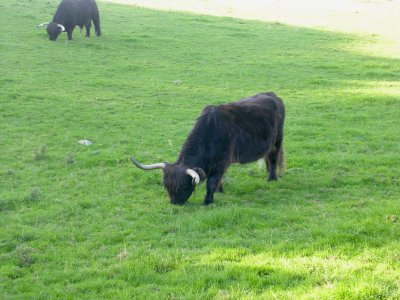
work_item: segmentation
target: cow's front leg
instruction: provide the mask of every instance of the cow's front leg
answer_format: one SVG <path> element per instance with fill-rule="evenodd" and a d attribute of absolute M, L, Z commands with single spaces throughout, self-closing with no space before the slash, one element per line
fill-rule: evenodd
<path fill-rule="evenodd" d="M 71 29 L 67 31 L 68 40 L 72 40 L 72 37 L 73 29 Z"/>
<path fill-rule="evenodd" d="M 89 23 L 85 24 L 86 33 L 86 37 L 90 37 L 90 33 L 91 23 L 90 21 Z"/>
<path fill-rule="evenodd" d="M 204 205 L 208 205 L 212 203 L 214 194 L 219 187 L 220 186 L 220 182 L 222 178 L 222 176 L 218 175 L 211 175 L 213 176 L 209 176 L 207 180 L 207 193 L 204 200 Z"/>

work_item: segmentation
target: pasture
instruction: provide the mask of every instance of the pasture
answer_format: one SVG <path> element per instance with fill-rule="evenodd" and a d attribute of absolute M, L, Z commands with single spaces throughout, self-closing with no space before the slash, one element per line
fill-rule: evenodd
<path fill-rule="evenodd" d="M 99 2 L 103 36 L 87 38 L 76 28 L 71 42 L 63 32 L 56 42 L 50 42 L 45 31 L 34 27 L 52 18 L 59 0 L 1 0 L 0 8 L 0 299 L 318 299 L 400 299 L 400 142 L 400 58 L 363 50 L 378 44 L 378 36 L 335 32 L 263 22 L 153 10 Z M 278 182 L 267 182 L 264 164 L 233 165 L 224 177 L 224 193 L 215 195 L 215 203 L 206 208 L 202 204 L 205 188 L 203 183 L 185 206 L 172 206 L 161 183 L 162 171 L 144 172 L 134 167 L 128 159 L 132 155 L 142 162 L 175 161 L 185 137 L 204 106 L 232 101 L 264 91 L 273 91 L 284 100 L 287 111 L 284 140 L 287 172 Z M 77 143 L 84 138 L 94 143 L 88 146 Z"/>

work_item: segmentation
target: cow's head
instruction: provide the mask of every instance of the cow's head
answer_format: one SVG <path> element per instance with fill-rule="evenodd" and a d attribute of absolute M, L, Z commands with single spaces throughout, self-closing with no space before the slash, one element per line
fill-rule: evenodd
<path fill-rule="evenodd" d="M 61 24 L 59 24 L 55 22 L 46 22 L 39 25 L 37 26 L 40 27 L 46 26 L 46 28 L 49 38 L 51 41 L 55 41 L 59 35 L 60 33 L 65 31 L 65 27 Z"/>
<path fill-rule="evenodd" d="M 186 166 L 178 164 L 160 163 L 149 165 L 143 165 L 138 162 L 132 157 L 131 160 L 136 166 L 144 170 L 162 169 L 164 173 L 164 177 L 163 182 L 164 186 L 168 192 L 172 204 L 176 204 L 181 205 L 185 203 L 189 198 L 199 183 L 206 178 L 205 172 L 200 168 L 190 168 Z"/>

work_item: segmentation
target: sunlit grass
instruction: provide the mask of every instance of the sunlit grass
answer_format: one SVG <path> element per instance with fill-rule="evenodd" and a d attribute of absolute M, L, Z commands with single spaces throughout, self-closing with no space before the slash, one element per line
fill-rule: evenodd
<path fill-rule="evenodd" d="M 320 29 L 330 31 L 364 35 L 370 38 L 358 44 L 354 42 L 348 49 L 353 52 L 382 57 L 400 58 L 400 29 L 398 19 L 398 12 L 400 8 L 400 2 L 394 1 L 378 0 L 374 1 L 352 0 L 321 1 L 317 0 L 270 0 L 266 1 L 252 0 L 188 0 L 184 1 L 176 0 L 105 0 L 103 1 L 122 3 L 142 6 L 150 8 L 169 10 L 185 11 L 209 15 L 224 16 L 285 24 L 298 27 Z"/>

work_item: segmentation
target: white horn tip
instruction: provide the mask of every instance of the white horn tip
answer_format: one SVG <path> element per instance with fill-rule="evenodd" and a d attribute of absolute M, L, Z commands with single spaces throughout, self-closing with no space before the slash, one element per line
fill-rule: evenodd
<path fill-rule="evenodd" d="M 199 174 L 195 171 L 191 169 L 187 169 L 185 173 L 193 178 L 192 183 L 196 185 L 198 185 L 200 182 L 200 178 Z"/>
<path fill-rule="evenodd" d="M 62 32 L 65 32 L 65 27 L 61 24 L 57 24 L 58 25 L 56 26 L 60 28 Z"/>

